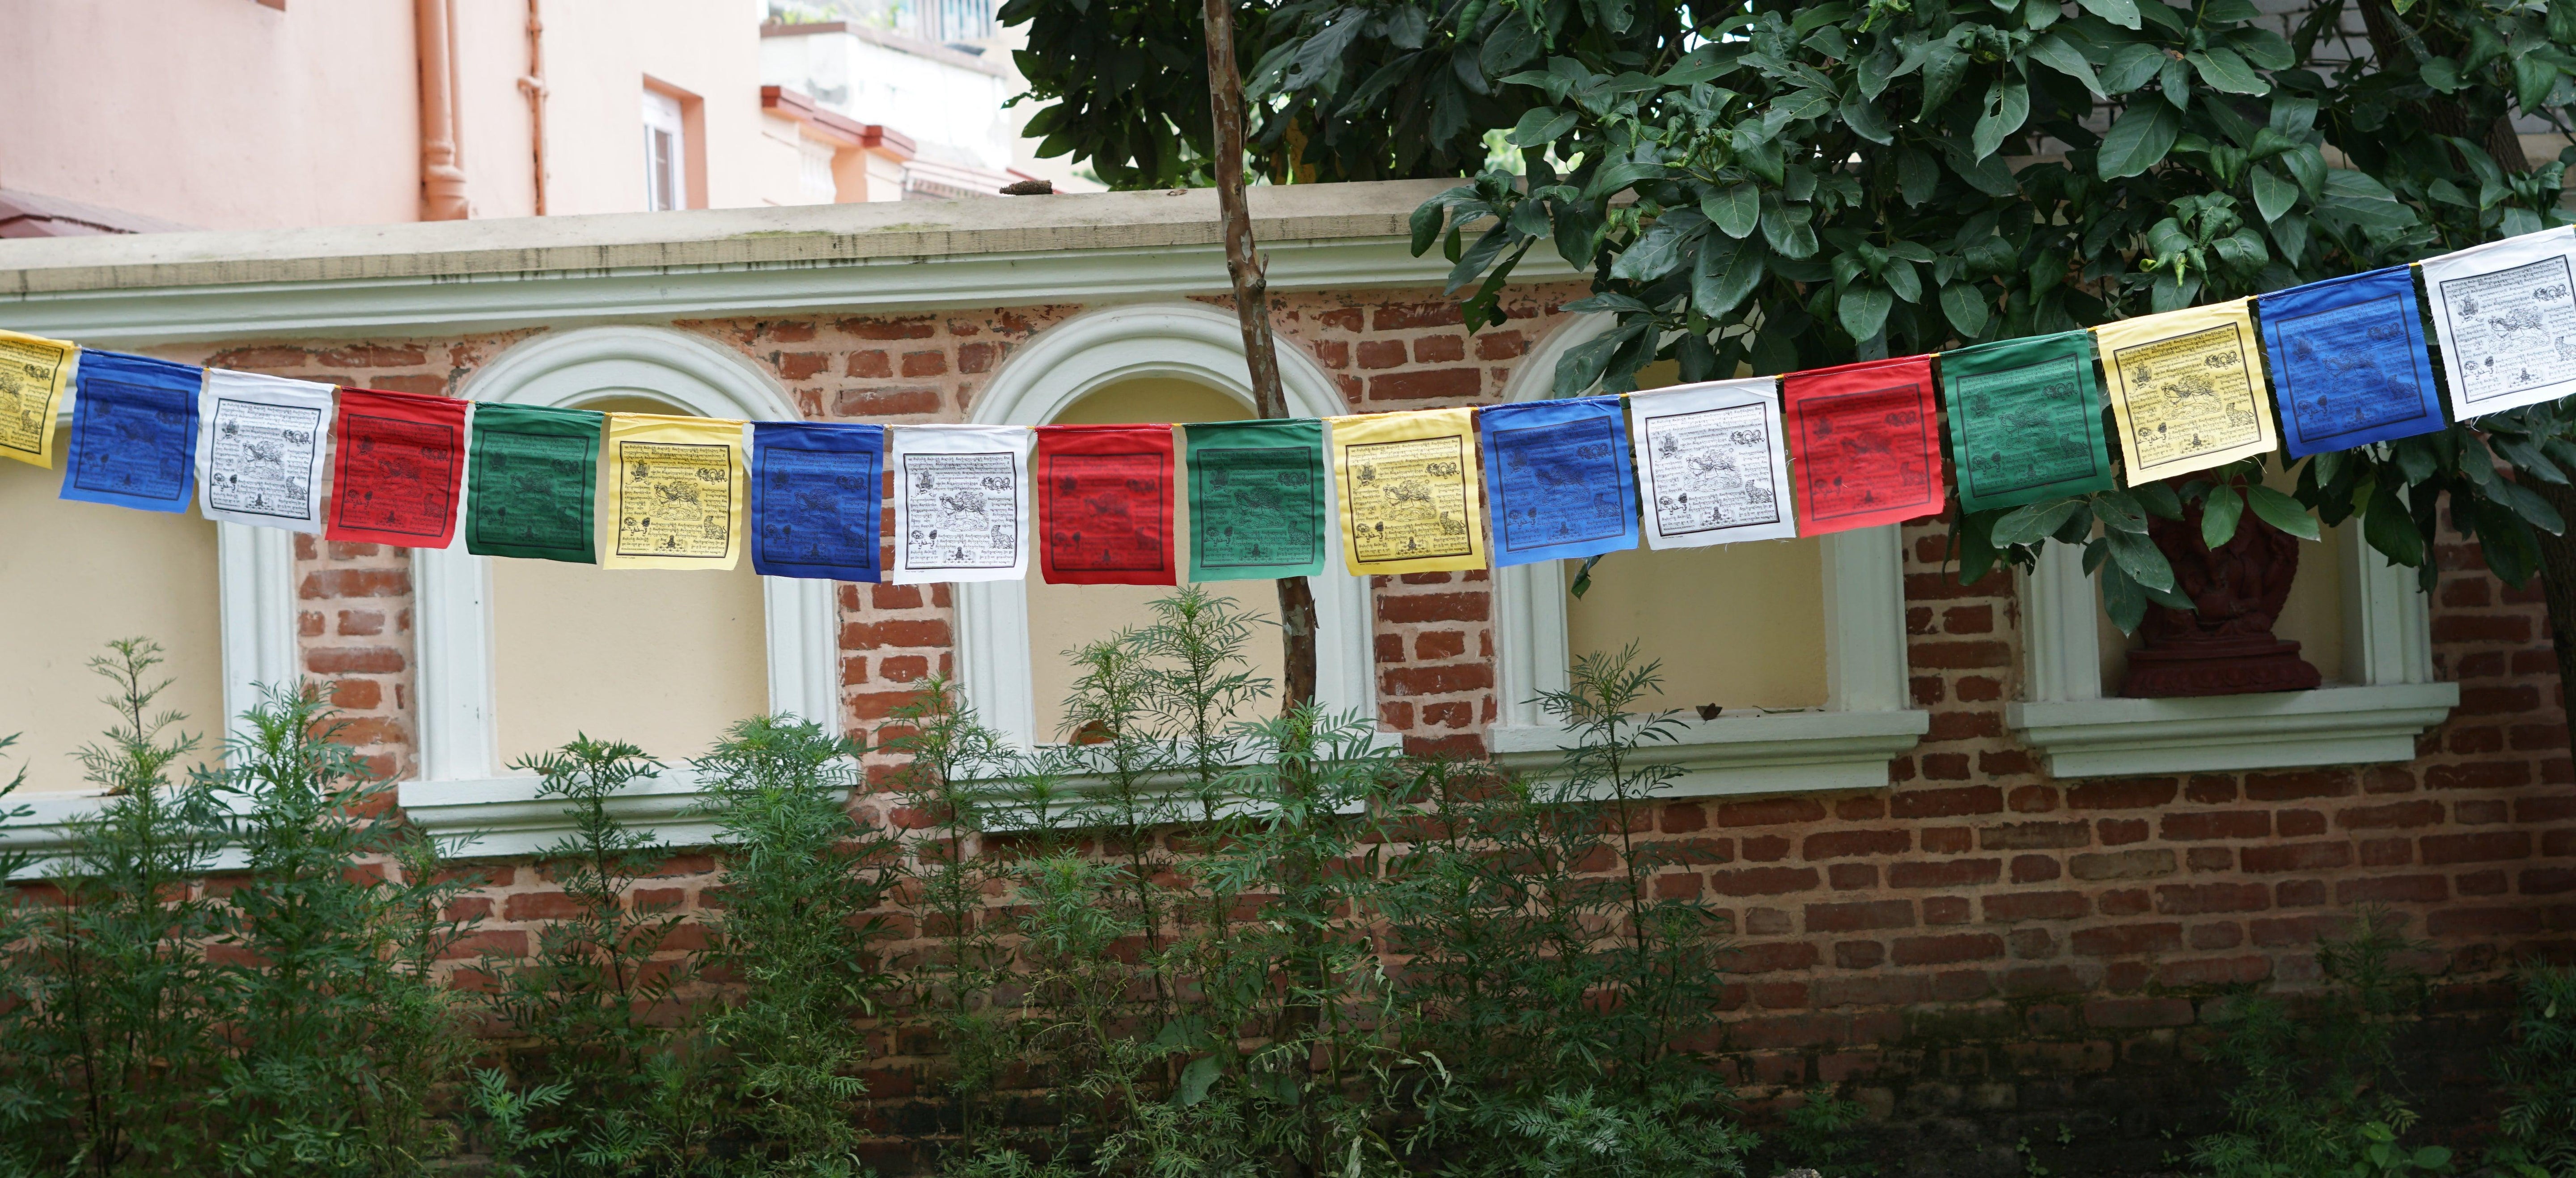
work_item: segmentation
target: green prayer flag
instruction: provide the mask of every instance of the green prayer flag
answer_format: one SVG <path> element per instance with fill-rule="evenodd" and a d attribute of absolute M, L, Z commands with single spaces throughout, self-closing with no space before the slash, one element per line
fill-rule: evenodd
<path fill-rule="evenodd" d="M 1191 424 L 1185 426 L 1190 524 L 1190 580 L 1200 582 L 1320 575 L 1324 569 L 1326 525 L 1324 423 L 1316 418 Z"/>
<path fill-rule="evenodd" d="M 2053 335 L 2004 341 L 1939 353 L 1940 378 L 1947 407 L 1952 460 L 1962 506 L 1969 511 L 1982 511 L 2110 489 L 2113 485 L 2101 419 L 2102 402 L 2089 332 L 2073 331 Z"/>
<path fill-rule="evenodd" d="M 594 519 L 597 469 L 604 415 L 593 411 L 477 403 L 472 418 L 465 531 L 467 550 L 474 554 L 597 564 Z"/>

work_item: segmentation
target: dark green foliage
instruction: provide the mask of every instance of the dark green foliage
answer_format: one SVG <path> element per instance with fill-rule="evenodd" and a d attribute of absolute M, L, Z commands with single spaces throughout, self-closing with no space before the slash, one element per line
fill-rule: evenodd
<path fill-rule="evenodd" d="M 390 1175 L 422 1172 L 448 1153 L 444 1124 L 431 1117 L 433 1090 L 451 1077 L 469 1049 L 469 1037 L 452 994 L 432 977 L 433 964 L 460 932 L 443 910 L 462 885 L 441 881 L 438 849 L 415 830 L 391 820 L 391 785 L 375 781 L 347 745 L 334 741 L 341 724 L 310 689 L 265 689 L 227 749 L 225 768 L 200 772 L 204 785 L 235 817 L 225 824 L 225 840 L 247 863 L 227 897 L 217 943 L 230 948 L 212 980 L 231 999 L 221 1030 L 229 1047 L 207 1105 L 225 1127 L 217 1152 L 225 1172 L 247 1175 Z"/>
<path fill-rule="evenodd" d="M 213 1137 L 201 1123 L 206 1092 L 216 1083 L 219 1054 L 214 1025 L 224 1008 L 218 975 L 197 949 L 223 919 L 198 887 L 216 848 L 218 803 L 208 782 L 180 780 L 175 768 L 195 746 L 194 737 L 167 734 L 182 718 L 150 706 L 167 682 L 150 679 L 161 649 L 146 640 L 117 641 L 90 665 L 115 685 L 106 701 L 119 717 L 104 739 L 81 752 L 87 780 L 111 794 L 103 808 L 72 830 L 71 850 L 51 869 L 59 896 L 20 893 L 0 923 L 0 1172 L 29 1174 L 198 1173 L 211 1169 Z"/>
<path fill-rule="evenodd" d="M 2576 970 L 2533 965 L 2524 972 L 2512 1045 L 2497 1054 L 2494 1070 L 2502 1085 L 2503 1108 L 2498 1118 L 2499 1141 L 2488 1155 L 2489 1163 L 2511 1178 L 2568 1178 L 2576 1173 Z"/>
<path fill-rule="evenodd" d="M 2238 1079 L 2225 1098 L 2233 1127 L 2195 1142 L 2192 1159 L 2216 1178 L 2339 1178 L 2450 1172 L 2451 1151 L 2438 1146 L 2411 1147 L 2400 1143 L 2418 1118 L 2397 1087 L 2395 1040 L 2402 1023 L 2418 1011 L 2425 996 L 2424 978 L 2400 959 L 2422 948 L 2399 935 L 2395 918 L 2366 907 L 2345 939 L 2321 941 L 2317 957 L 2326 986 L 2296 1003 L 2248 989 L 2230 998 L 2230 1009 L 2215 1021 L 2226 1031 L 2211 1056 Z"/>

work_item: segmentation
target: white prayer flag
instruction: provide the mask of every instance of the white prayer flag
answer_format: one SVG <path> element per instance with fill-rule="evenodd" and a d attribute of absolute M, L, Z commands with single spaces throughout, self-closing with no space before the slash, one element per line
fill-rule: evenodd
<path fill-rule="evenodd" d="M 203 515 L 215 520 L 308 533 L 322 531 L 322 482 L 324 447 L 334 406 L 334 389 L 331 385 L 221 369 L 208 369 L 202 394 L 196 461 Z"/>
<path fill-rule="evenodd" d="M 1026 578 L 1032 497 L 1027 477 L 1036 435 L 1028 428 L 993 426 L 894 426 L 888 428 L 889 465 L 894 476 L 895 528 L 894 561 L 887 571 L 891 583 L 1018 580 Z"/>
<path fill-rule="evenodd" d="M 1761 377 L 1704 383 L 1630 394 L 1627 398 L 1633 449 L 1639 475 L 1644 532 L 1650 549 L 1667 549 L 1796 536 L 1776 377 Z"/>
<path fill-rule="evenodd" d="M 2454 417 L 2460 420 L 2576 394 L 2576 226 L 2541 231 L 2467 249 L 2420 263 L 2435 326 Z"/>

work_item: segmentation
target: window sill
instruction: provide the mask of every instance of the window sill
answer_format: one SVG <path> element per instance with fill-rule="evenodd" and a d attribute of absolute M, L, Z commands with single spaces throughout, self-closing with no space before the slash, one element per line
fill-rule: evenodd
<path fill-rule="evenodd" d="M 1678 722 L 1675 741 L 1646 745 L 1636 757 L 1640 763 L 1680 767 L 1685 773 L 1656 792 L 1659 797 L 1695 797 L 1884 789 L 1888 784 L 1888 760 L 1913 748 L 1928 730 L 1930 713 L 1919 710 L 1782 713 Z M 1488 740 L 1496 761 L 1507 768 L 1533 772 L 1554 766 L 1573 739 L 1571 732 L 1555 726 L 1515 725 L 1490 728 Z"/>
<path fill-rule="evenodd" d="M 479 779 L 400 782 L 397 803 L 413 823 L 430 834 L 452 841 L 449 854 L 466 859 L 528 856 L 573 833 L 564 798 L 538 796 L 539 777 L 513 776 Z M 609 798 L 606 812 L 659 845 L 673 848 L 703 846 L 713 842 L 719 826 L 694 811 L 703 796 L 695 773 L 683 765 L 631 783 Z"/>
<path fill-rule="evenodd" d="M 2434 683 L 2323 687 L 2312 691 L 2201 698 L 2141 699 L 2117 698 L 2007 705 L 2007 724 L 2046 757 L 2048 772 L 2059 778 L 2116 776 L 2411 761 L 2416 755 L 2416 737 L 2448 716 L 2459 697 L 2456 683 Z"/>

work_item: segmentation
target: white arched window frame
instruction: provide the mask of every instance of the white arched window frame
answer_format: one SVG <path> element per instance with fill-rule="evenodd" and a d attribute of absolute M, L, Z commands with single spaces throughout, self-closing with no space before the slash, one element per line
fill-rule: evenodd
<path fill-rule="evenodd" d="M 1042 332 L 1012 354 L 973 401 L 974 424 L 1031 426 L 1047 424 L 1086 395 L 1122 381 L 1154 377 L 1179 378 L 1216 390 L 1250 409 L 1254 404 L 1239 322 L 1231 313 L 1197 303 L 1156 303 L 1109 308 L 1079 316 Z M 985 722 L 1023 750 L 1039 743 L 1024 582 L 992 581 L 954 584 L 960 681 Z M 1325 574 L 1311 579 L 1318 615 L 1317 703 L 1376 717 L 1370 583 L 1343 570 L 1337 538 L 1329 539 Z M 1329 374 L 1295 347 L 1277 349 L 1287 410 L 1293 417 L 1320 418 L 1348 412 Z M 1327 519 L 1335 518 L 1328 489 Z"/>
<path fill-rule="evenodd" d="M 1646 749 L 1641 759 L 1678 766 L 1684 773 L 1664 789 L 1668 796 L 1742 795 L 1885 788 L 1888 760 L 1912 748 L 1929 729 L 1929 713 L 1910 707 L 1899 528 L 1892 525 L 1831 534 L 1821 539 L 1827 702 L 1823 710 L 1680 720 L 1675 741 Z M 1568 687 L 1570 660 L 1566 599 L 1559 562 L 1547 561 L 1495 569 L 1498 716 L 1487 737 L 1495 758 L 1506 766 L 1538 770 L 1553 765 L 1572 737 L 1538 707 L 1537 696 Z M 1524 357 L 1504 389 L 1505 401 L 1541 400 L 1552 396 L 1557 362 L 1566 352 L 1611 328 L 1613 316 L 1596 313 L 1563 324 Z"/>
<path fill-rule="evenodd" d="M 536 777 L 506 774 L 499 760 L 490 558 L 468 553 L 461 539 L 447 550 L 414 550 L 418 778 L 400 786 L 400 803 L 413 820 L 436 834 L 478 834 L 467 854 L 525 854 L 551 842 L 566 830 L 560 802 L 536 800 Z M 796 421 L 795 402 L 764 372 L 737 352 L 698 335 L 662 328 L 613 325 L 538 336 L 505 352 L 470 378 L 463 393 L 475 402 L 575 409 L 620 398 L 649 397 L 700 417 Z M 833 581 L 763 577 L 769 708 L 837 727 L 840 716 Z M 620 817 L 648 828 L 669 846 L 705 842 L 712 825 L 687 813 L 701 791 L 689 769 L 676 767 L 629 788 L 616 804 Z"/>

